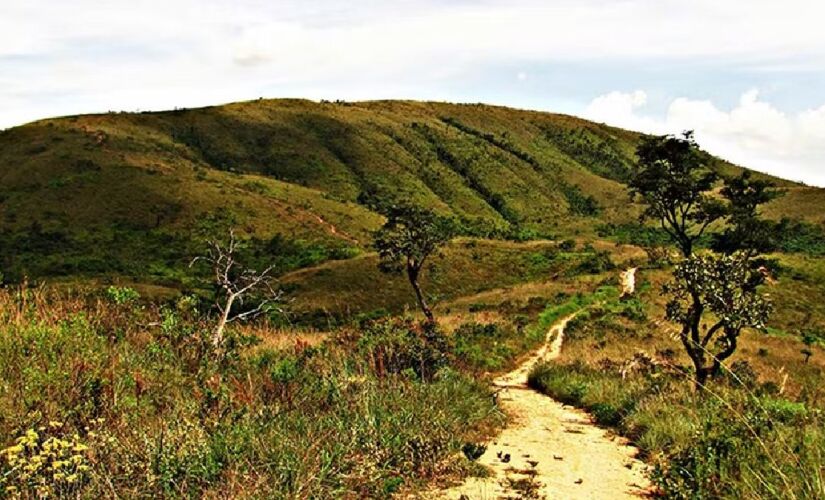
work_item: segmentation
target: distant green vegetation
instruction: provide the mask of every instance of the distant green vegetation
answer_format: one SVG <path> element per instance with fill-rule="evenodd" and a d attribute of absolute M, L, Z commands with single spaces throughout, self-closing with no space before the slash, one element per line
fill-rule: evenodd
<path fill-rule="evenodd" d="M 821 226 L 802 221 L 795 221 L 788 219 L 782 219 L 772 228 L 773 234 L 777 241 L 777 246 L 781 251 L 791 253 L 803 253 L 808 255 L 820 257 L 825 255 L 825 232 Z"/>
<path fill-rule="evenodd" d="M 547 139 L 555 144 L 560 150 L 569 155 L 597 175 L 623 183 L 627 182 L 631 174 L 630 168 L 634 160 L 622 149 L 623 145 L 614 137 L 594 127 L 584 127 L 572 130 L 548 125 L 543 130 Z"/>
<path fill-rule="evenodd" d="M 89 277 L 106 275 L 175 286 L 194 286 L 193 273 L 188 267 L 189 261 L 201 251 L 206 234 L 212 234 L 216 237 L 224 237 L 225 233 L 214 231 L 203 233 L 196 230 L 178 233 L 159 230 L 144 231 L 127 228 L 118 228 L 76 233 L 59 228 L 44 230 L 38 225 L 34 224 L 25 230 L 0 232 L 0 245 L 5 251 L 0 257 L 4 274 L 9 282 L 50 277 Z M 278 233 L 267 239 L 254 237 L 247 240 L 241 256 L 251 265 L 259 268 L 274 265 L 276 274 L 281 274 L 300 268 L 315 265 L 328 260 L 350 258 L 362 253 L 360 249 L 346 242 L 315 242 L 291 238 Z"/>
<path fill-rule="evenodd" d="M 771 223 L 769 237 L 773 239 L 772 246 L 778 251 L 788 253 L 798 253 L 816 257 L 825 256 L 825 231 L 820 225 L 802 221 L 798 221 L 785 218 Z M 669 245 L 669 239 L 666 232 L 660 228 L 636 222 L 630 222 L 621 224 L 603 224 L 598 226 L 597 233 L 600 237 L 612 239 L 620 243 L 631 244 L 643 247 Z M 709 233 L 697 242 L 698 248 L 709 248 L 713 245 L 714 233 Z"/>
<path fill-rule="evenodd" d="M 649 246 L 658 246 L 670 244 L 670 240 L 666 232 L 661 228 L 637 222 L 626 222 L 628 223 L 616 224 L 610 223 L 597 226 L 597 235 L 604 238 L 609 238 L 623 244 L 631 244 L 644 247 Z M 705 245 L 710 244 L 708 240 Z"/>
<path fill-rule="evenodd" d="M 491 106 L 389 101 L 363 103 L 318 103 L 296 100 L 262 100 L 216 107 L 155 113 L 91 115 L 45 120 L 0 132 L 0 265 L 8 280 L 54 277 L 123 277 L 134 281 L 179 286 L 186 283 L 184 267 L 191 257 L 192 239 L 210 231 L 203 225 L 212 222 L 211 239 L 226 234 L 224 221 L 246 236 L 266 241 L 279 235 L 303 247 L 282 257 L 284 271 L 368 249 L 370 232 L 383 222 L 370 201 L 404 200 L 458 219 L 462 235 L 519 240 L 592 233 L 596 223 L 623 224 L 633 222 L 633 210 L 627 206 L 624 184 L 640 135 L 562 115 L 529 112 Z M 736 171 L 736 167 L 716 162 L 720 170 Z"/>
<path fill-rule="evenodd" d="M 422 288 L 426 291 L 427 299 L 433 305 L 461 297 L 493 289 L 537 280 L 542 281 L 554 276 L 575 276 L 585 274 L 598 274 L 616 267 L 606 252 L 586 246 L 577 249 L 574 241 L 557 243 L 547 242 L 520 243 L 469 239 L 463 239 L 454 242 L 427 264 L 427 272 L 422 278 Z M 377 255 L 367 255 L 362 258 L 328 264 L 287 276 L 282 285 L 292 299 L 290 319 L 301 324 L 311 324 L 320 328 L 345 323 L 353 316 L 380 309 L 392 313 L 399 313 L 406 307 L 417 308 L 416 299 L 406 277 L 381 274 L 377 268 Z"/>

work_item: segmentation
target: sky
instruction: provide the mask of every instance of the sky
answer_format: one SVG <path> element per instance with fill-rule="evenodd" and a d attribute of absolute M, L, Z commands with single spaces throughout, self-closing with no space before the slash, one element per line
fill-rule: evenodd
<path fill-rule="evenodd" d="M 395 98 L 488 103 L 573 114 L 620 127 L 661 134 L 693 129 L 702 147 L 735 163 L 814 185 L 825 185 L 825 0 L 506 0 L 335 0 L 0 0 L 0 129 L 47 117 L 90 112 L 154 110 L 210 105 L 259 98 L 293 97 L 357 100 Z"/>

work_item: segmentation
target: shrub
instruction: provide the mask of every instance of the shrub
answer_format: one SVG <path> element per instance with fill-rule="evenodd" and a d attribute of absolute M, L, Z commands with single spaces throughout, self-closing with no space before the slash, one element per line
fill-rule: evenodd
<path fill-rule="evenodd" d="M 559 249 L 563 251 L 568 252 L 575 250 L 576 246 L 576 244 L 575 240 L 571 239 L 564 239 L 559 245 Z"/>
<path fill-rule="evenodd" d="M 139 293 L 134 289 L 127 287 L 121 287 L 111 286 L 106 289 L 106 297 L 112 302 L 118 305 L 121 305 L 137 301 L 140 297 Z"/>
<path fill-rule="evenodd" d="M 453 354 L 459 363 L 473 370 L 484 371 L 495 371 L 503 369 L 510 362 L 514 359 L 516 353 L 524 350 L 524 346 L 516 345 L 524 336 L 517 336 L 511 327 L 503 327 L 497 323 L 483 324 L 472 322 L 460 325 L 452 334 Z"/>
<path fill-rule="evenodd" d="M 576 267 L 571 270 L 570 275 L 589 274 L 600 274 L 612 270 L 616 267 L 611 258 L 609 252 L 605 251 L 593 251 L 588 254 Z"/>
<path fill-rule="evenodd" d="M 392 319 L 374 321 L 365 327 L 357 343 L 358 352 L 367 359 L 378 376 L 383 376 L 387 373 L 400 373 L 410 368 L 420 379 L 429 380 L 447 361 L 447 341 L 436 325 L 416 324 L 410 319 Z"/>

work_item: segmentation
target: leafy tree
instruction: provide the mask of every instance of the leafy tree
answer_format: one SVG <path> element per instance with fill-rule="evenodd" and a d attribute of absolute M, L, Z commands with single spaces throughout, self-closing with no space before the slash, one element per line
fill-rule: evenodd
<path fill-rule="evenodd" d="M 712 223 L 725 216 L 724 203 L 711 195 L 711 191 L 718 178 L 717 174 L 708 168 L 705 162 L 706 156 L 699 149 L 691 132 L 685 132 L 681 137 L 671 136 L 654 136 L 643 139 L 637 149 L 638 162 L 634 169 L 629 186 L 632 199 L 639 198 L 647 206 L 642 217 L 656 219 L 678 247 L 685 257 L 692 255 L 696 241 L 700 239 Z"/>
<path fill-rule="evenodd" d="M 763 328 L 771 308 L 766 298 L 757 289 L 765 280 L 764 270 L 756 256 L 772 248 L 771 223 L 760 219 L 759 207 L 779 195 L 770 182 L 753 178 L 749 172 L 724 180 L 724 186 L 717 196 L 713 191 L 719 178 L 705 163 L 706 156 L 698 147 L 691 132 L 685 132 L 682 137 L 666 136 L 650 137 L 643 140 L 637 149 L 638 161 L 634 177 L 629 184 L 631 196 L 640 198 L 647 205 L 643 218 L 657 218 L 663 229 L 680 250 L 685 259 L 675 267 L 673 279 L 664 289 L 671 297 L 667 307 L 667 318 L 681 325 L 680 338 L 694 366 L 696 387 L 703 387 L 709 376 L 718 374 L 722 362 L 735 352 L 740 332 L 745 327 Z M 715 237 L 714 248 L 724 254 L 694 255 L 696 243 L 714 222 L 727 222 L 726 229 Z M 703 326 L 707 314 L 716 321 L 711 327 Z"/>
<path fill-rule="evenodd" d="M 720 193 L 727 201 L 728 226 L 722 233 L 715 235 L 714 248 L 719 251 L 729 254 L 739 251 L 745 252 L 749 257 L 775 250 L 778 242 L 775 223 L 760 218 L 759 207 L 764 204 L 784 194 L 784 192 L 774 188 L 774 184 L 770 181 L 759 179 L 754 179 L 749 171 L 745 171 L 738 177 L 725 180 L 725 184 Z"/>
<path fill-rule="evenodd" d="M 807 363 L 813 354 L 813 346 L 821 344 L 825 338 L 825 333 L 818 329 L 812 328 L 806 328 L 801 333 L 802 341 L 805 346 L 800 352 L 805 356 L 805 363 Z"/>
<path fill-rule="evenodd" d="M 735 352 L 740 333 L 744 327 L 763 328 L 771 310 L 771 304 L 763 294 L 759 293 L 758 288 L 765 280 L 765 276 L 753 266 L 745 253 L 738 253 L 730 255 L 709 254 L 689 257 L 675 267 L 674 280 L 664 288 L 672 297 L 667 306 L 667 319 L 681 324 L 680 339 L 694 365 L 697 389 L 703 387 L 710 375 L 718 375 L 721 363 Z M 706 313 L 710 313 L 715 321 L 709 328 L 702 323 Z"/>
<path fill-rule="evenodd" d="M 374 233 L 374 245 L 380 256 L 379 268 L 384 272 L 398 273 L 405 271 L 421 309 L 430 324 L 435 322 L 433 314 L 426 301 L 420 285 L 421 272 L 428 258 L 449 242 L 456 232 L 456 225 L 452 219 L 438 215 L 426 209 L 406 204 L 397 204 L 387 208 L 386 213 L 387 220 L 383 227 Z"/>

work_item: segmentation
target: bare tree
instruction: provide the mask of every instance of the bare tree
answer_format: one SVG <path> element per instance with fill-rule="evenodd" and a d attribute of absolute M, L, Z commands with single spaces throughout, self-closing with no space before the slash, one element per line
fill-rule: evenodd
<path fill-rule="evenodd" d="M 251 319 L 272 308 L 274 304 L 281 302 L 283 295 L 282 291 L 273 288 L 271 272 L 274 266 L 271 265 L 260 272 L 253 269 L 244 267 L 236 258 L 239 244 L 235 236 L 234 230 L 230 230 L 228 243 L 224 245 L 218 241 L 210 241 L 207 253 L 192 260 L 190 267 L 201 261 L 208 263 L 212 268 L 215 284 L 220 288 L 221 292 L 216 298 L 216 306 L 220 315 L 211 339 L 214 347 L 219 347 L 223 342 L 223 333 L 227 324 L 234 321 L 241 321 Z M 258 302 L 254 307 L 242 312 L 232 312 L 233 306 L 242 306 L 247 296 L 255 292 L 258 296 Z"/>

